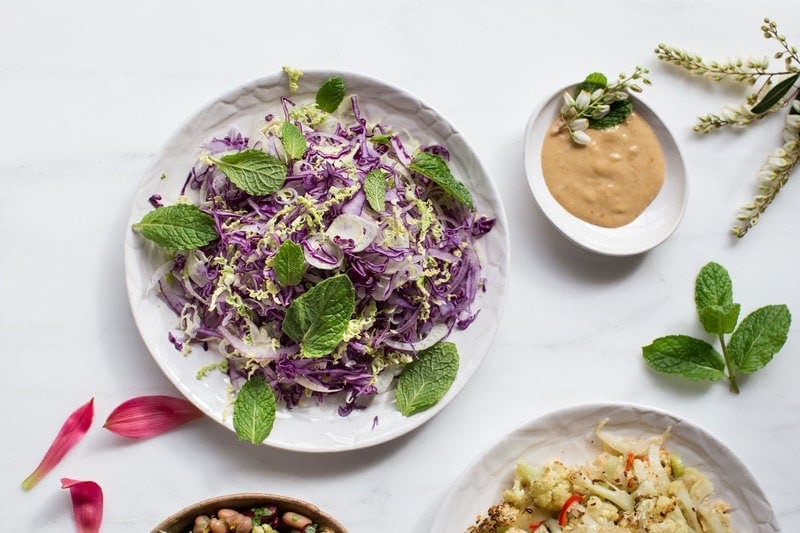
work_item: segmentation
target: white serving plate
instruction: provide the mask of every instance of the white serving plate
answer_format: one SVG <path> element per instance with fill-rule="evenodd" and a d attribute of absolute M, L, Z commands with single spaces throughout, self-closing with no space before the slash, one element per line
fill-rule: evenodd
<path fill-rule="evenodd" d="M 639 254 L 649 250 L 666 240 L 677 228 L 683 216 L 688 198 L 688 187 L 684 163 L 673 137 L 656 113 L 641 100 L 632 96 L 634 109 L 653 129 L 664 151 L 666 172 L 662 188 L 657 196 L 637 218 L 628 224 L 617 228 L 608 228 L 595 225 L 582 220 L 570 213 L 555 200 L 545 183 L 541 165 L 541 150 L 543 141 L 551 124 L 556 118 L 563 103 L 563 92 L 573 93 L 577 85 L 571 85 L 557 91 L 542 101 L 533 111 L 528 121 L 523 142 L 525 171 L 530 188 L 536 201 L 550 222 L 567 237 L 577 244 L 589 250 L 611 256 L 627 256 Z"/>
<path fill-rule="evenodd" d="M 450 402 L 474 374 L 487 351 L 496 331 L 506 298 L 509 263 L 509 242 L 506 218 L 495 185 L 471 148 L 454 127 L 435 110 L 410 94 L 379 80 L 359 74 L 334 71 L 307 71 L 300 81 L 299 90 L 290 97 L 296 102 L 312 102 L 321 83 L 334 75 L 344 78 L 348 97 L 356 93 L 362 115 L 370 122 L 378 121 L 406 133 L 423 144 L 442 144 L 451 152 L 450 166 L 454 176 L 469 187 L 476 206 L 476 214 L 494 217 L 497 221 L 493 229 L 476 244 L 488 290 L 479 293 L 473 308 L 481 311 L 467 330 L 453 332 L 448 339 L 456 343 L 460 356 L 460 367 L 455 381 L 445 397 L 431 409 L 406 418 L 396 409 L 393 390 L 377 395 L 367 409 L 354 411 L 347 417 L 338 416 L 336 401 L 287 409 L 280 403 L 273 431 L 264 443 L 269 446 L 304 452 L 324 452 L 348 450 L 372 446 L 403 435 L 429 420 Z M 207 415 L 233 431 L 227 379 L 215 372 L 201 381 L 196 378 L 197 369 L 221 359 L 216 351 L 196 348 L 185 358 L 169 343 L 167 335 L 177 324 L 177 318 L 153 288 L 154 273 L 164 262 L 164 256 L 156 246 L 129 229 L 125 238 L 124 250 L 128 291 L 133 315 L 142 337 L 154 359 L 180 392 Z M 148 199 L 152 194 L 161 194 L 165 205 L 173 203 L 203 144 L 215 137 L 224 137 L 232 127 L 248 135 L 262 125 L 265 114 L 280 112 L 280 97 L 289 95 L 287 78 L 282 72 L 241 86 L 211 102 L 183 124 L 154 157 L 135 195 L 129 220 L 131 225 L 152 209 Z"/>
<path fill-rule="evenodd" d="M 671 428 L 666 448 L 680 455 L 685 465 L 697 468 L 711 480 L 715 488 L 715 496 L 731 505 L 730 519 L 734 531 L 758 533 L 779 531 L 777 519 L 763 491 L 742 461 L 725 445 L 700 427 L 669 413 L 645 407 L 625 404 L 589 404 L 563 409 L 535 419 L 502 438 L 484 451 L 463 472 L 449 492 L 435 519 L 431 532 L 442 533 L 462 533 L 492 505 L 502 500 L 502 490 L 511 486 L 515 466 L 521 458 L 533 464 L 541 464 L 557 458 L 566 464 L 583 464 L 602 451 L 594 432 L 597 424 L 606 417 L 610 419 L 604 430 L 618 434 L 637 436 L 659 435 Z"/>

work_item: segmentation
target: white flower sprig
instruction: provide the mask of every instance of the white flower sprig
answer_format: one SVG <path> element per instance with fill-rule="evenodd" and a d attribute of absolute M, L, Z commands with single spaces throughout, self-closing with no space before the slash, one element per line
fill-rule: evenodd
<path fill-rule="evenodd" d="M 639 81 L 644 85 L 650 85 L 651 81 L 647 77 L 649 70 L 641 66 L 636 66 L 633 73 L 629 75 L 621 73 L 615 82 L 607 84 L 604 76 L 598 75 L 590 75 L 582 85 L 585 86 L 589 83 L 601 86 L 591 91 L 583 88 L 574 97 L 566 91 L 563 96 L 564 100 L 560 113 L 564 126 L 568 131 L 573 142 L 582 145 L 588 144 L 591 139 L 586 130 L 593 126 L 592 121 L 600 121 L 608 115 L 615 103 L 628 100 L 630 92 L 642 92 L 642 87 L 635 82 Z M 592 76 L 597 76 L 602 79 L 602 83 L 592 82 Z"/>
<path fill-rule="evenodd" d="M 742 207 L 732 230 L 735 235 L 741 238 L 753 227 L 787 181 L 792 171 L 800 159 L 800 142 L 798 138 L 800 126 L 800 59 L 797 48 L 788 44 L 786 37 L 778 32 L 777 23 L 766 17 L 761 28 L 764 38 L 776 40 L 780 48 L 774 55 L 774 59 L 783 59 L 784 69 L 770 70 L 769 61 L 766 57 L 762 60 L 705 61 L 699 55 L 661 44 L 654 51 L 659 59 L 680 66 L 692 74 L 714 81 L 733 81 L 753 85 L 760 84 L 757 90 L 746 97 L 745 102 L 737 105 L 727 104 L 720 113 L 710 113 L 699 117 L 694 130 L 700 133 L 707 133 L 728 126 L 741 128 L 788 107 L 782 137 L 784 142 L 782 146 L 771 151 L 758 173 L 758 192 L 753 202 Z"/>

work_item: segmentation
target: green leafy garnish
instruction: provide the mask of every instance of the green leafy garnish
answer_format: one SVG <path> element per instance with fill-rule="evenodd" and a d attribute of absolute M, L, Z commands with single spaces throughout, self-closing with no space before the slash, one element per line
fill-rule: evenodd
<path fill-rule="evenodd" d="M 386 134 L 376 134 L 369 137 L 370 141 L 376 144 L 383 145 L 389 145 L 393 134 Z"/>
<path fill-rule="evenodd" d="M 285 122 L 282 127 L 281 132 L 281 142 L 286 153 L 289 158 L 295 160 L 301 159 L 306 152 L 308 147 L 306 138 L 298 127 L 289 122 Z"/>
<path fill-rule="evenodd" d="M 681 375 L 691 380 L 717 380 L 725 378 L 724 363 L 719 353 L 708 342 L 685 335 L 672 335 L 655 339 L 651 345 L 643 347 L 643 353 L 646 363 L 662 372 Z"/>
<path fill-rule="evenodd" d="M 445 160 L 438 155 L 427 152 L 420 152 L 414 158 L 408 168 L 430 179 L 441 187 L 448 194 L 466 206 L 473 212 L 475 209 L 469 190 L 453 176 Z"/>
<path fill-rule="evenodd" d="M 171 251 L 194 249 L 208 244 L 219 237 L 213 218 L 200 210 L 197 206 L 190 204 L 179 204 L 158 208 L 145 214 L 140 222 L 133 224 L 133 229 L 165 249 Z"/>
<path fill-rule="evenodd" d="M 633 110 L 633 105 L 629 97 L 629 92 L 642 92 L 642 87 L 635 82 L 640 81 L 645 85 L 649 85 L 648 69 L 637 65 L 632 75 L 620 74 L 617 80 L 609 84 L 605 75 L 597 72 L 589 74 L 577 87 L 574 95 L 564 93 L 564 103 L 560 112 L 561 119 L 573 142 L 586 146 L 591 140 L 586 129 L 606 129 L 623 123 Z"/>
<path fill-rule="evenodd" d="M 210 161 L 236 185 L 244 191 L 253 196 L 261 196 L 275 193 L 282 187 L 287 175 L 287 168 L 285 164 L 275 157 L 262 151 L 253 149 L 249 149 L 217 158 L 209 157 Z"/>
<path fill-rule="evenodd" d="M 672 335 L 655 339 L 651 345 L 642 347 L 644 360 L 652 368 L 661 372 L 680 375 L 693 380 L 718 380 L 727 377 L 731 392 L 739 393 L 736 377 L 740 373 L 748 374 L 763 368 L 783 346 L 786 342 L 791 321 L 790 313 L 786 305 L 771 305 L 760 308 L 750 314 L 737 326 L 741 305 L 733 302 L 732 284 L 728 271 L 718 264 L 711 261 L 703 267 L 697 277 L 695 285 L 695 301 L 699 319 L 706 332 L 717 335 L 722 351 L 722 355 L 711 345 L 705 341 L 684 335 Z M 732 334 L 727 344 L 725 334 Z"/>
<path fill-rule="evenodd" d="M 591 93 L 598 89 L 606 89 L 607 85 L 607 78 L 603 73 L 595 72 L 588 75 L 578 87 L 576 95 L 582 90 L 584 90 Z"/>
<path fill-rule="evenodd" d="M 800 76 L 800 73 L 796 73 L 784 79 L 772 87 L 762 99 L 755 105 L 751 108 L 751 112 L 755 114 L 762 114 L 768 111 L 778 103 L 793 87 Z"/>
<path fill-rule="evenodd" d="M 319 108 L 329 113 L 334 113 L 344 99 L 345 93 L 345 88 L 344 81 L 339 77 L 332 77 L 324 82 L 320 87 L 316 95 L 316 103 Z"/>
<path fill-rule="evenodd" d="M 300 344 L 302 357 L 317 358 L 330 354 L 342 340 L 355 308 L 355 293 L 351 280 L 344 274 L 339 274 L 320 282 L 293 300 L 287 309 L 282 326 L 283 332 Z"/>
<path fill-rule="evenodd" d="M 293 286 L 299 284 L 302 278 L 305 261 L 302 247 L 290 240 L 285 240 L 278 249 L 273 259 L 273 266 L 276 278 L 279 284 L 286 286 Z"/>
<path fill-rule="evenodd" d="M 380 169 L 374 169 L 365 176 L 363 188 L 366 196 L 367 201 L 371 208 L 378 212 L 384 211 L 386 199 L 386 174 Z"/>
<path fill-rule="evenodd" d="M 271 431 L 275 420 L 276 402 L 274 393 L 265 379 L 261 376 L 251 376 L 240 390 L 234 402 L 233 419 L 233 425 L 239 440 L 246 440 L 254 444 L 259 444 L 265 440 Z"/>
<path fill-rule="evenodd" d="M 459 357 L 455 344 L 448 342 L 439 342 L 433 346 L 420 352 L 417 359 L 407 365 L 399 377 L 396 389 L 396 395 L 397 407 L 404 416 L 409 416 L 428 409 L 444 397 L 454 381 L 459 367 Z"/>

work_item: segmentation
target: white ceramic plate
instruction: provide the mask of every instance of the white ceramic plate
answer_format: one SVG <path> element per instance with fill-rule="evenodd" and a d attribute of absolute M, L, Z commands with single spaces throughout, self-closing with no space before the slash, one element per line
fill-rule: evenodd
<path fill-rule="evenodd" d="M 365 410 L 356 410 L 345 418 L 337 414 L 338 401 L 288 410 L 280 405 L 274 428 L 264 444 L 285 449 L 312 452 L 340 451 L 371 446 L 400 436 L 430 419 L 454 398 L 477 369 L 494 336 L 505 301 L 509 263 L 509 243 L 506 218 L 496 188 L 472 149 L 447 120 L 417 98 L 384 82 L 358 74 L 326 71 L 307 71 L 301 80 L 298 92 L 290 97 L 298 103 L 312 102 L 321 83 L 334 75 L 344 78 L 348 96 L 356 93 L 362 115 L 371 123 L 377 121 L 407 133 L 421 143 L 445 145 L 451 154 L 450 170 L 471 190 L 477 213 L 497 218 L 496 226 L 476 244 L 487 281 L 487 291 L 479 295 L 473 307 L 481 312 L 467 330 L 453 332 L 449 339 L 457 344 L 460 355 L 460 368 L 454 384 L 443 399 L 431 409 L 406 418 L 396 410 L 393 390 L 377 396 Z M 234 90 L 208 105 L 182 125 L 157 154 L 146 172 L 133 201 L 130 218 L 131 225 L 152 209 L 148 199 L 154 193 L 161 194 L 165 205 L 174 202 L 188 172 L 196 161 L 202 145 L 215 137 L 223 137 L 233 127 L 247 135 L 261 125 L 266 114 L 280 112 L 280 97 L 288 95 L 288 82 L 283 73 L 257 80 Z M 157 247 L 130 230 L 125 239 L 126 277 L 131 307 L 139 330 L 152 355 L 166 375 L 184 395 L 210 417 L 232 429 L 227 381 L 217 372 L 200 381 L 196 379 L 196 370 L 221 358 L 217 352 L 194 348 L 190 356 L 184 357 L 169 343 L 167 335 L 177 324 L 177 318 L 152 288 L 154 273 L 165 260 Z"/>
<path fill-rule="evenodd" d="M 730 516 L 734 531 L 749 532 L 778 532 L 777 519 L 761 488 L 740 459 L 728 448 L 714 437 L 695 425 L 665 412 L 638 406 L 618 404 L 593 404 L 564 409 L 541 417 L 517 429 L 484 451 L 462 474 L 450 491 L 438 513 L 431 531 L 438 533 L 463 533 L 474 521 L 476 517 L 501 500 L 503 490 L 512 484 L 515 464 L 522 458 L 533 464 L 541 464 L 556 458 L 567 464 L 583 464 L 598 454 L 600 450 L 594 433 L 598 422 L 606 418 L 611 419 L 604 429 L 611 432 L 633 436 L 661 435 L 668 427 L 672 428 L 666 444 L 669 450 L 679 453 L 686 466 L 696 467 L 709 477 L 715 488 L 715 495 L 733 507 Z"/>
<path fill-rule="evenodd" d="M 674 139 L 658 116 L 641 100 L 633 97 L 634 109 L 653 129 L 663 149 L 666 165 L 666 175 L 661 191 L 640 216 L 625 226 L 614 228 L 607 228 L 588 223 L 574 216 L 561 206 L 551 194 L 544 180 L 541 165 L 541 147 L 550 125 L 557 116 L 563 103 L 563 92 L 574 92 L 575 84 L 558 91 L 541 102 L 531 115 L 527 124 L 524 140 L 524 167 L 531 191 L 546 217 L 567 237 L 584 248 L 607 255 L 616 256 L 626 256 L 638 254 L 651 249 L 669 237 L 677 227 L 683 215 L 687 203 L 688 191 L 684 164 Z"/>

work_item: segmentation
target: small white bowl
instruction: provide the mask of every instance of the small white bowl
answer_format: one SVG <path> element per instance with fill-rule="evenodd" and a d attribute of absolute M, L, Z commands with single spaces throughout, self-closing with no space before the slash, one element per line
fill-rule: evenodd
<path fill-rule="evenodd" d="M 639 99 L 632 97 L 634 109 L 653 129 L 661 145 L 665 158 L 666 173 L 663 185 L 658 195 L 638 217 L 628 224 L 615 228 L 602 227 L 584 221 L 571 214 L 554 199 L 544 180 L 541 165 L 541 149 L 546 134 L 552 122 L 558 115 L 563 102 L 563 92 L 574 92 L 577 85 L 572 85 L 563 88 L 541 102 L 534 110 L 527 123 L 524 140 L 524 167 L 530 187 L 536 201 L 546 216 L 565 236 L 586 249 L 610 256 L 628 256 L 646 252 L 666 240 L 676 229 L 684 213 L 688 196 L 688 188 L 684 163 L 673 137 L 655 112 Z"/>

